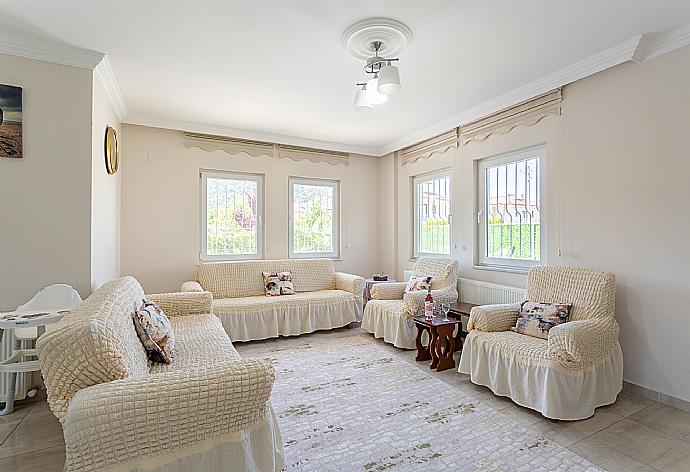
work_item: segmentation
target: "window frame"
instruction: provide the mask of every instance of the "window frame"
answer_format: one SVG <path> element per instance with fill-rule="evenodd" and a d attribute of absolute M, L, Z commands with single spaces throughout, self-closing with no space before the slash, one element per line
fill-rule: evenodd
<path fill-rule="evenodd" d="M 340 228 L 341 214 L 340 181 L 332 179 L 311 178 L 294 176 L 288 176 L 288 259 L 304 259 L 321 258 L 340 259 Z M 318 252 L 300 253 L 294 251 L 294 184 L 302 185 L 325 186 L 333 188 L 333 214 L 332 223 L 333 245 L 333 251 L 329 252 Z"/>
<path fill-rule="evenodd" d="M 453 182 L 452 171 L 449 167 L 439 170 L 414 176 L 411 178 L 412 188 L 412 203 L 413 209 L 412 234 L 413 248 L 412 258 L 417 259 L 422 257 L 429 258 L 447 258 L 452 256 L 453 238 L 453 202 L 452 198 L 453 194 Z M 449 182 L 449 187 L 448 185 L 450 209 L 448 217 L 449 229 L 449 249 L 448 253 L 432 253 L 420 251 L 419 210 L 419 202 L 418 183 L 426 181 L 439 179 L 441 178 L 448 178 Z"/>
<path fill-rule="evenodd" d="M 525 273 L 533 266 L 546 264 L 546 246 L 547 242 L 545 236 L 546 219 L 545 202 L 545 187 L 544 174 L 546 155 L 546 148 L 545 144 L 538 145 L 481 159 L 476 162 L 476 176 L 475 181 L 477 190 L 475 211 L 477 227 L 475 233 L 476 241 L 475 268 L 502 271 Z M 491 257 L 487 257 L 487 247 L 486 216 L 488 212 L 488 199 L 486 185 L 486 169 L 504 164 L 522 161 L 535 158 L 539 159 L 537 168 L 538 176 L 538 204 L 540 209 L 539 234 L 540 251 L 538 260 L 511 259 Z"/>
<path fill-rule="evenodd" d="M 218 170 L 199 169 L 200 185 L 200 248 L 199 257 L 200 261 L 225 261 L 242 260 L 263 259 L 264 255 L 264 227 L 263 223 L 265 210 L 264 205 L 264 188 L 265 174 L 260 174 Z M 207 227 L 208 221 L 207 208 L 207 182 L 209 178 L 218 179 L 252 181 L 257 182 L 257 204 L 256 253 L 248 254 L 231 254 L 209 255 L 208 250 Z"/>

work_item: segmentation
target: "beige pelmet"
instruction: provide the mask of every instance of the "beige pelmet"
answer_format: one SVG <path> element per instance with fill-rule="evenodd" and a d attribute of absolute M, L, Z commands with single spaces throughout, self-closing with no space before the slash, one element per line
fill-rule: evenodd
<path fill-rule="evenodd" d="M 273 414 L 269 400 L 275 374 L 270 362 L 241 359 L 232 345 L 219 320 L 211 312 L 211 294 L 207 292 L 148 295 L 148 299 L 160 304 L 169 316 L 176 334 L 174 358 L 171 364 L 148 363 L 130 317 L 144 295 L 137 281 L 129 276 L 106 283 L 61 321 L 54 330 L 41 337 L 37 343 L 50 406 L 62 423 L 66 448 L 66 471 L 131 470 L 178 459 L 202 451 L 207 447 L 223 447 L 233 454 L 261 454 L 263 464 L 269 456 L 271 466 L 262 470 L 279 470 L 282 466 L 282 446 L 276 451 L 275 439 L 280 433 L 273 421 Z M 253 435 L 262 438 L 264 443 L 242 447 Z M 258 428 L 265 430 L 262 434 L 250 433 Z"/>

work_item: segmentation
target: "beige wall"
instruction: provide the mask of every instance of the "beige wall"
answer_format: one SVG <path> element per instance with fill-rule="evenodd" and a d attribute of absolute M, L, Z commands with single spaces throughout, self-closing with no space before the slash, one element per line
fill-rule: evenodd
<path fill-rule="evenodd" d="M 93 82 L 92 121 L 92 141 L 91 196 L 92 200 L 91 211 L 91 289 L 95 289 L 107 281 L 120 276 L 120 257 L 121 171 L 111 176 L 107 173 L 105 165 L 104 147 L 105 131 L 108 126 L 113 127 L 121 137 L 121 125 L 110 104 L 98 80 L 94 78 Z"/>
<path fill-rule="evenodd" d="M 547 240 L 547 263 L 592 267 L 613 272 L 617 275 L 617 312 L 625 361 L 625 379 L 633 383 L 690 401 L 690 377 L 686 361 L 690 348 L 690 316 L 684 306 L 690 295 L 690 251 L 688 244 L 690 228 L 690 107 L 690 47 L 641 63 L 627 63 L 577 82 L 565 88 L 563 116 L 546 118 L 536 126 L 519 128 L 506 135 L 493 136 L 483 142 L 470 144 L 410 165 L 398 166 L 398 277 L 404 268 L 411 267 L 411 176 L 446 167 L 453 169 L 453 256 L 461 262 L 461 276 L 524 287 L 525 275 L 475 269 L 475 164 L 478 159 L 538 144 L 546 144 L 545 173 L 543 199 Z M 388 207 L 382 201 L 379 212 Z"/>
<path fill-rule="evenodd" d="M 246 154 L 230 155 L 223 151 L 207 152 L 197 148 L 184 149 L 182 134 L 177 131 L 125 125 L 123 129 L 122 196 L 122 273 L 135 275 L 148 292 L 178 290 L 181 283 L 194 277 L 200 249 L 199 220 L 200 200 L 199 169 L 212 169 L 265 174 L 265 258 L 287 258 L 288 248 L 288 176 L 336 179 L 341 182 L 341 260 L 335 262 L 337 269 L 368 276 L 377 270 L 377 206 L 375 202 L 378 166 L 375 158 L 353 155 L 349 166 L 263 157 L 253 157 Z"/>
<path fill-rule="evenodd" d="M 27 301 L 36 291 L 49 284 L 61 282 L 72 284 L 84 297 L 90 293 L 90 229 L 91 109 L 92 71 L 0 54 L 0 83 L 23 87 L 23 127 L 24 159 L 0 158 L 0 290 L 0 308 L 13 308 Z"/>

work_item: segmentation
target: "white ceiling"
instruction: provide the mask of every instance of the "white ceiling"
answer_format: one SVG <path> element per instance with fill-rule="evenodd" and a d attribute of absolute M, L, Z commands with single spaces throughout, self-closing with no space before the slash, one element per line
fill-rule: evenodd
<path fill-rule="evenodd" d="M 110 3 L 85 0 L 4 0 L 0 6 L 0 18 L 16 28 L 107 54 L 130 111 L 126 121 L 162 120 L 173 124 L 177 120 L 348 144 L 373 153 L 424 128 L 643 33 L 665 31 L 690 23 L 690 0 L 473 0 L 378 0 L 325 1 L 321 0 L 282 0 L 242 1 L 122 0 Z M 369 114 L 355 112 L 352 103 L 356 82 L 365 79 L 360 62 L 341 47 L 341 33 L 354 22 L 373 16 L 389 17 L 405 22 L 414 32 L 414 43 L 400 55 L 402 90 Z"/>

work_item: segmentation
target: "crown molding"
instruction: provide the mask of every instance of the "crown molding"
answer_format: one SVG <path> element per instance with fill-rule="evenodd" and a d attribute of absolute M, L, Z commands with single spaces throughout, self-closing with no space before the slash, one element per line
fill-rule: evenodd
<path fill-rule="evenodd" d="M 130 112 L 122 121 L 123 123 L 144 126 L 220 136 L 225 136 L 240 139 L 269 142 L 286 145 L 363 155 L 376 156 L 377 148 L 364 146 L 351 145 L 347 144 L 286 135 L 276 134 L 259 131 L 235 128 L 203 123 L 159 117 L 135 112 Z"/>
<path fill-rule="evenodd" d="M 0 32 L 0 53 L 17 56 L 59 64 L 69 66 L 93 70 L 101 61 L 105 55 L 99 52 L 80 48 L 64 43 L 31 35 L 21 35 L 4 32 Z"/>
<path fill-rule="evenodd" d="M 641 57 L 642 62 L 686 46 L 690 45 L 690 24 L 686 24 L 676 29 L 660 33 L 652 33 L 644 35 L 645 39 L 644 51 Z"/>
<path fill-rule="evenodd" d="M 637 36 L 585 59 L 568 66 L 469 109 L 388 144 L 380 148 L 377 155 L 381 156 L 408 146 L 444 132 L 487 116 L 517 104 L 614 66 L 630 60 L 634 57 L 643 36 Z"/>
<path fill-rule="evenodd" d="M 125 100 L 113 71 L 107 55 L 104 55 L 101 61 L 94 67 L 94 75 L 102 87 L 107 98 L 114 112 L 121 122 L 128 113 L 127 106 Z"/>

